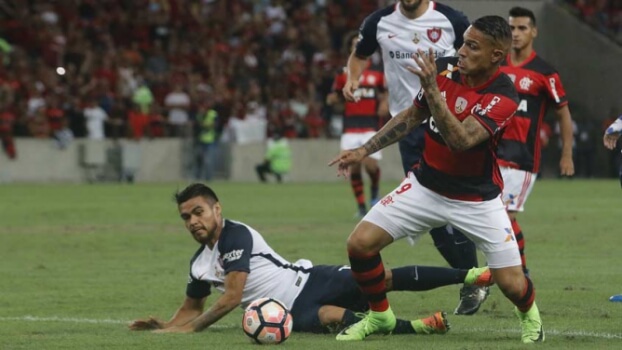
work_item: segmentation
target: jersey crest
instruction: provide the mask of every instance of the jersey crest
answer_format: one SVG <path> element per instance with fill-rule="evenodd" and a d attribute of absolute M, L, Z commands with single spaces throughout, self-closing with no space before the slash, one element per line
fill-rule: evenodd
<path fill-rule="evenodd" d="M 440 28 L 436 27 L 429 29 L 427 29 L 427 35 L 429 40 L 433 43 L 434 43 L 438 42 L 441 38 L 442 34 L 442 30 Z"/>
<path fill-rule="evenodd" d="M 468 104 L 468 102 L 465 98 L 460 96 L 460 97 L 457 98 L 455 104 L 455 112 L 458 114 L 462 113 L 466 108 Z"/>

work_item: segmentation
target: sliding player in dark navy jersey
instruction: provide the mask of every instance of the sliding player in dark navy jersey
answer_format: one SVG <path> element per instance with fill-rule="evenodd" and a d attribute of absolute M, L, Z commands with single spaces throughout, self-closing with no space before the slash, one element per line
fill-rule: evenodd
<path fill-rule="evenodd" d="M 156 330 L 160 332 L 196 332 L 206 329 L 238 306 L 245 307 L 256 298 L 269 297 L 279 299 L 293 313 L 294 331 L 307 332 L 324 332 L 340 329 L 359 321 L 362 317 L 360 313 L 367 310 L 367 301 L 351 274 L 349 266 L 312 265 L 310 261 L 302 259 L 292 263 L 283 258 L 269 246 L 260 233 L 243 223 L 223 218 L 221 203 L 212 189 L 202 184 L 193 184 L 175 195 L 179 212 L 187 230 L 201 246 L 191 259 L 185 300 L 169 321 L 163 321 L 152 317 L 134 321 L 129 327 L 133 330 Z M 385 279 L 389 289 L 397 291 L 423 291 L 451 284 L 464 283 L 468 285 L 490 285 L 492 281 L 488 267 L 465 270 L 419 266 L 406 266 L 385 271 Z M 449 330 L 445 313 L 438 312 L 429 317 L 412 321 L 398 320 L 395 333 L 404 334 L 444 334 Z M 214 289 L 222 293 L 206 311 L 203 306 Z"/>

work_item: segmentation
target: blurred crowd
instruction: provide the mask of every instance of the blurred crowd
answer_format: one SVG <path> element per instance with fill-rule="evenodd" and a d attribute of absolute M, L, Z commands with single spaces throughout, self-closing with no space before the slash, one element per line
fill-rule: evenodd
<path fill-rule="evenodd" d="M 357 27 L 365 16 L 387 2 L 376 0 L 34 0 L 0 0 L 0 134 L 6 144 L 11 136 L 54 137 L 62 148 L 75 137 L 101 138 L 186 137 L 200 132 L 201 118 L 209 111 L 217 111 L 219 132 L 233 119 L 245 120 L 255 118 L 266 120 L 267 134 L 279 129 L 285 137 L 326 138 L 331 112 L 326 110 L 322 102 L 329 91 L 334 77 L 344 64 L 347 57 L 341 45 L 344 35 Z"/>
<path fill-rule="evenodd" d="M 612 38 L 622 45 L 622 0 L 564 0 L 571 5 L 576 15 L 580 17 L 598 31 Z"/>

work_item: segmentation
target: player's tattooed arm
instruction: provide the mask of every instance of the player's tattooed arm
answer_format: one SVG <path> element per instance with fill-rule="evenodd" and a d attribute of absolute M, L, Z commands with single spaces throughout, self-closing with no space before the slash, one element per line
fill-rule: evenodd
<path fill-rule="evenodd" d="M 427 110 L 417 108 L 414 104 L 412 106 L 390 119 L 384 127 L 380 130 L 367 142 L 363 146 L 363 147 L 368 155 L 372 154 L 396 142 L 404 137 L 413 129 L 421 124 L 427 117 Z"/>
<path fill-rule="evenodd" d="M 460 122 L 449 110 L 445 100 L 437 88 L 426 91 L 426 97 L 429 107 L 434 118 L 435 124 L 448 147 L 452 150 L 457 151 L 463 151 L 469 149 L 478 144 L 488 139 L 490 134 L 483 125 L 472 116 L 467 117 L 464 121 Z"/>

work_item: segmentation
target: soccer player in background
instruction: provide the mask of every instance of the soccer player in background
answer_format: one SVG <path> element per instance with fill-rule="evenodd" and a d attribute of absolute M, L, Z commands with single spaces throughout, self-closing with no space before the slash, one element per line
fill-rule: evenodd
<path fill-rule="evenodd" d="M 433 49 L 435 57 L 454 56 L 462 44 L 464 32 L 469 25 L 468 19 L 461 13 L 450 7 L 434 1 L 424 0 L 401 0 L 395 4 L 372 13 L 364 21 L 359 31 L 359 40 L 347 63 L 347 80 L 343 89 L 343 95 L 347 101 L 358 101 L 355 95 L 360 83 L 360 78 L 368 64 L 368 59 L 379 47 L 382 54 L 385 78 L 389 96 L 389 110 L 392 117 L 409 108 L 420 89 L 421 84 L 418 77 L 406 69 L 412 62 L 411 57 L 420 49 L 427 51 Z M 450 227 L 432 228 L 430 232 L 436 247 L 449 265 L 455 268 L 467 269 L 478 265 L 476 249 L 474 244 L 460 232 Z M 403 169 L 406 175 L 419 163 L 425 143 L 424 132 L 425 124 L 413 130 L 399 142 L 399 146 Z M 460 292 L 460 302 L 454 312 L 456 314 L 469 315 L 475 313 L 488 295 L 488 288 L 484 287 L 464 286 Z"/>
<path fill-rule="evenodd" d="M 619 116 L 613 123 L 608 126 L 603 137 L 603 142 L 605 147 L 610 150 L 615 150 L 617 142 L 622 132 L 622 116 Z M 622 302 L 622 294 L 618 294 L 610 297 L 609 300 L 613 302 Z M 619 173 L 620 183 L 622 187 L 622 166 L 621 164 Z"/>
<path fill-rule="evenodd" d="M 358 89 L 353 93 L 359 101 L 345 101 L 343 117 L 343 128 L 340 145 L 342 150 L 354 148 L 361 146 L 378 131 L 381 126 L 380 110 L 387 110 L 386 104 L 385 81 L 383 72 L 369 69 L 372 61 L 367 60 L 367 66 L 360 75 Z M 349 174 L 350 182 L 358 208 L 357 217 L 362 218 L 367 212 L 363 183 L 362 167 L 364 167 L 370 179 L 370 208 L 378 201 L 379 185 L 381 172 L 378 162 L 382 157 L 381 152 L 377 152 L 363 159 L 362 164 L 358 164 L 352 167 Z M 333 84 L 333 92 L 328 95 L 326 99 L 327 105 L 334 105 L 341 100 L 341 91 L 347 82 L 347 75 L 345 71 L 337 76 Z M 349 54 L 354 51 L 358 38 L 358 32 L 348 35 L 346 42 Z"/>
<path fill-rule="evenodd" d="M 293 331 L 308 332 L 326 332 L 339 329 L 359 321 L 362 317 L 359 313 L 367 310 L 368 303 L 351 274 L 348 266 L 312 265 L 309 260 L 302 259 L 292 264 L 275 252 L 258 232 L 246 224 L 224 218 L 221 204 L 215 192 L 207 186 L 197 183 L 190 185 L 175 195 L 180 215 L 186 228 L 200 246 L 191 260 L 185 300 L 169 321 L 163 321 L 152 317 L 132 322 L 128 327 L 132 330 L 154 330 L 185 333 L 203 331 L 238 306 L 245 307 L 254 300 L 264 297 L 277 298 L 290 310 L 294 321 Z M 446 285 L 461 283 L 489 285 L 493 282 L 488 267 L 465 270 L 419 266 L 407 266 L 385 271 L 386 284 L 393 290 L 427 290 Z M 414 321 L 398 320 L 395 334 L 445 334 L 449 327 L 444 313 L 438 312 L 432 316 Z M 207 298 L 214 288 L 223 294 L 204 312 L 204 306 Z"/>
<path fill-rule="evenodd" d="M 370 302 L 370 311 L 364 319 L 338 333 L 337 339 L 347 341 L 363 340 L 372 333 L 390 333 L 395 327 L 396 321 L 387 298 L 383 264 L 380 252 L 383 248 L 401 238 L 417 239 L 434 227 L 450 224 L 465 233 L 485 255 L 494 280 L 504 294 L 515 306 L 515 312 L 521 323 L 523 343 L 533 343 L 545 340 L 541 319 L 535 300 L 535 291 L 531 280 L 523 273 L 518 248 L 511 229 L 511 224 L 501 199 L 503 184 L 496 157 L 497 144 L 506 125 L 518 107 L 518 96 L 511 79 L 500 71 L 500 66 L 512 43 L 511 29 L 505 19 L 498 16 L 484 16 L 474 21 L 464 34 L 464 43 L 458 51 L 458 57 L 443 57 L 435 61 L 432 48 L 427 52 L 419 51 L 408 71 L 419 76 L 422 87 L 411 107 L 396 115 L 371 139 L 361 148 L 341 152 L 329 165 L 338 164 L 338 174 L 345 173 L 350 165 L 361 161 L 365 156 L 396 142 L 427 119 L 425 138 L 426 145 L 421 162 L 398 187 L 375 205 L 354 229 L 347 241 L 347 250 L 354 277 Z"/>
<path fill-rule="evenodd" d="M 533 187 L 540 167 L 541 147 L 540 131 L 548 105 L 555 106 L 555 114 L 559 123 L 562 146 L 561 158 L 559 164 L 561 176 L 570 176 L 574 175 L 573 153 L 573 125 L 564 89 L 557 71 L 534 51 L 533 42 L 538 33 L 534 14 L 530 9 L 515 7 L 509 11 L 509 23 L 512 30 L 512 47 L 503 64 L 501 70 L 511 78 L 519 95 L 519 106 L 514 118 L 510 120 L 499 146 L 498 155 L 504 186 L 502 197 L 512 224 L 512 229 L 517 240 L 524 272 L 529 273 L 526 264 L 524 234 L 516 218 L 518 213 L 524 211 L 524 205 Z"/>
<path fill-rule="evenodd" d="M 622 131 L 622 116 L 619 116 L 612 124 L 608 126 L 603 137 L 603 142 L 605 147 L 610 150 L 614 150 L 616 147 L 616 145 Z M 620 183 L 622 187 L 622 164 L 621 162 L 619 173 Z M 620 296 L 621 302 L 622 300 L 622 296 Z"/>

